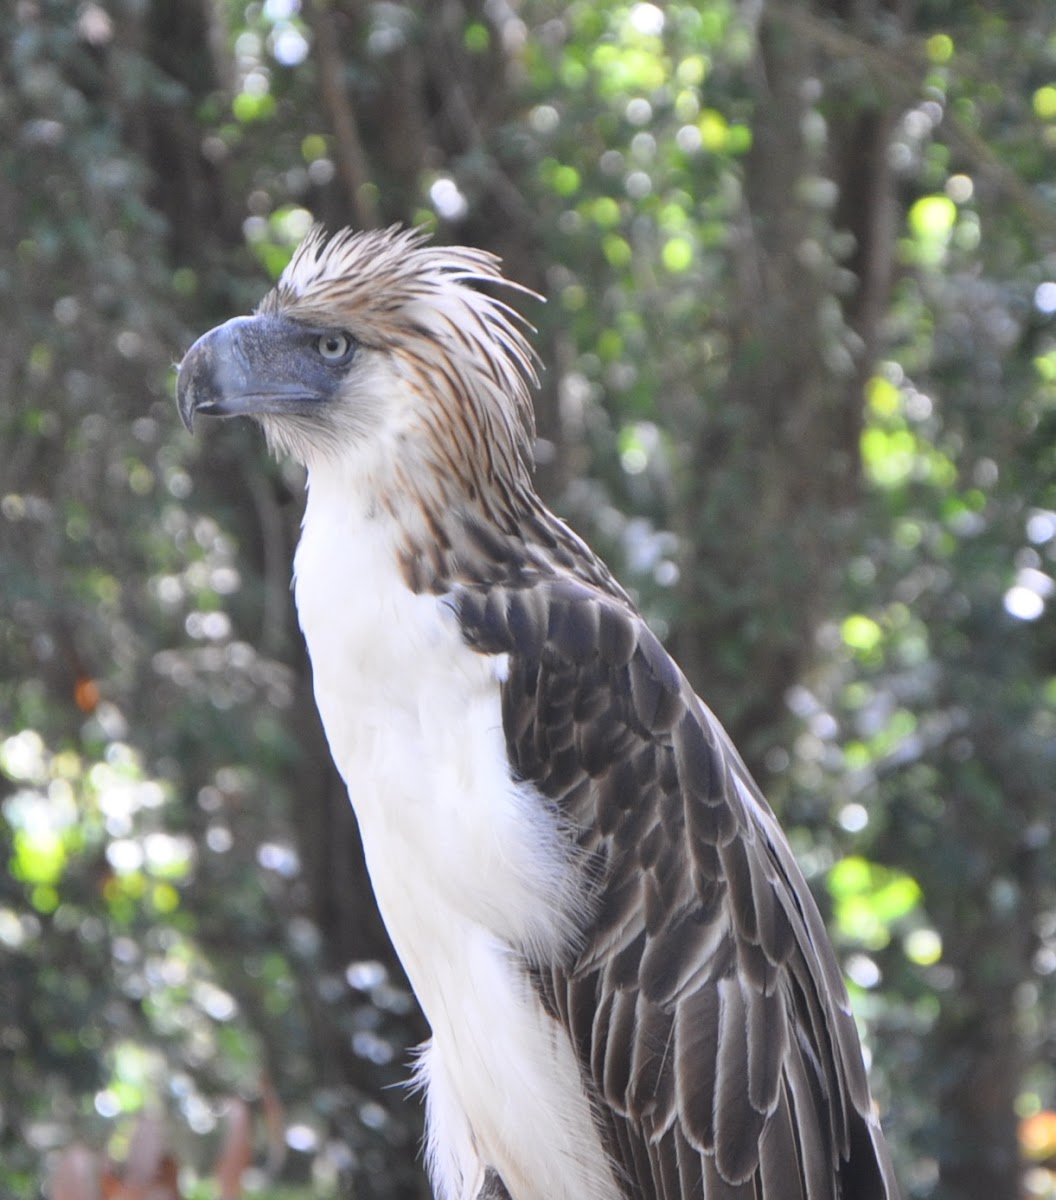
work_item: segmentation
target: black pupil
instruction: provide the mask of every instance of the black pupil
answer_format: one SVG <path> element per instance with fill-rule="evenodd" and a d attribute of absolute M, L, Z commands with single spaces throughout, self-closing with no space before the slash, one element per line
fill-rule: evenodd
<path fill-rule="evenodd" d="M 346 348 L 346 340 L 341 334 L 327 336 L 323 341 L 323 349 L 325 353 L 333 356 L 337 356 L 343 354 Z"/>

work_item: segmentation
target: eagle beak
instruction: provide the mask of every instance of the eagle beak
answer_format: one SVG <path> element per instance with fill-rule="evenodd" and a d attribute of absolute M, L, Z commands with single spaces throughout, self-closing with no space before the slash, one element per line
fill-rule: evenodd
<path fill-rule="evenodd" d="M 183 424 L 192 432 L 196 414 L 223 417 L 287 414 L 319 403 L 320 392 L 295 369 L 297 356 L 290 353 L 290 324 L 279 319 L 258 316 L 235 318 L 205 334 L 192 345 L 178 367 L 177 402 Z"/>

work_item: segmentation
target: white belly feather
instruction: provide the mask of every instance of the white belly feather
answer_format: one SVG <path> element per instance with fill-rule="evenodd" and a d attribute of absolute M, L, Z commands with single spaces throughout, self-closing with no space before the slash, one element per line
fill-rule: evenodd
<path fill-rule="evenodd" d="M 434 1189 L 441 1200 L 473 1200 L 489 1165 L 499 1172 L 514 1200 L 614 1200 L 618 1193 L 596 1132 L 569 1039 L 543 1009 L 523 970 L 522 955 L 559 956 L 575 933 L 573 919 L 583 906 L 574 861 L 555 814 L 541 797 L 511 780 L 503 737 L 499 693 L 505 662 L 475 653 L 463 644 L 454 615 L 441 598 L 413 595 L 403 583 L 383 524 L 312 501 L 311 495 L 295 563 L 297 607 L 313 663 L 315 693 L 332 752 L 357 813 L 373 887 L 391 937 L 434 1034 L 418 1068 L 426 1092 L 427 1152 Z"/>

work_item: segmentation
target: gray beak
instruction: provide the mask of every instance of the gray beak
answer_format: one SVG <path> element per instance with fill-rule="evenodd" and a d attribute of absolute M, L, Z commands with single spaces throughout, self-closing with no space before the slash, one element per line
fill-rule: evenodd
<path fill-rule="evenodd" d="M 316 412 L 339 381 L 333 372 L 322 369 L 316 357 L 305 349 L 312 332 L 294 322 L 271 316 L 236 317 L 204 335 L 190 347 L 178 369 L 177 401 L 181 419 L 190 432 L 197 414 L 221 417 L 275 415 Z"/>

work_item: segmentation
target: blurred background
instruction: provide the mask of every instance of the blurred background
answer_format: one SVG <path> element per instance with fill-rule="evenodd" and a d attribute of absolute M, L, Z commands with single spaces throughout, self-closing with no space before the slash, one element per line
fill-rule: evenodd
<path fill-rule="evenodd" d="M 702 0 L 659 4 L 580 0 L 8 0 L 0 10 L 0 1198 L 187 1200 L 422 1197 L 419 1102 L 398 1085 L 423 1026 L 373 908 L 349 803 L 326 756 L 288 586 L 303 492 L 299 471 L 270 459 L 249 423 L 184 432 L 173 405 L 174 364 L 199 332 L 257 303 L 313 220 L 362 227 L 405 221 L 501 254 L 509 274 L 547 298 L 519 300 L 547 368 L 539 395 L 538 483 L 548 501 L 604 554 L 735 738 L 784 821 L 833 931 L 871 1056 L 874 1089 L 910 1200 L 1004 1200 L 1056 1196 L 1056 584 L 1056 25 L 1051 0 Z"/>

